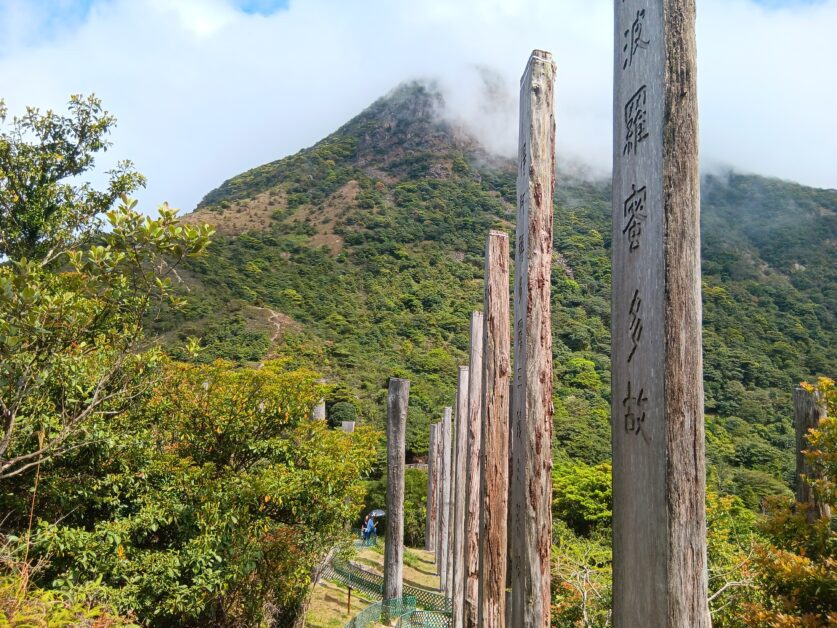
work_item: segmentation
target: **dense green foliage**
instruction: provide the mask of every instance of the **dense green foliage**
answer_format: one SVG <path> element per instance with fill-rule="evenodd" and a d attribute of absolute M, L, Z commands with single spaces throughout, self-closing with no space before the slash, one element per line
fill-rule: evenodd
<path fill-rule="evenodd" d="M 404 505 L 404 544 L 413 547 L 423 547 L 425 538 L 427 495 L 427 473 L 416 469 L 408 468 L 405 471 Z M 379 508 L 386 508 L 386 497 L 387 477 L 384 473 L 382 477 L 368 482 L 363 514 Z M 377 525 L 378 536 L 385 536 L 386 525 L 384 520 L 380 520 Z"/>
<path fill-rule="evenodd" d="M 156 220 L 142 216 L 127 197 L 110 210 L 108 197 L 70 179 L 87 168 L 113 120 L 93 101 L 72 100 L 73 119 L 31 112 L 11 133 L 0 134 L 3 170 L 0 203 L 5 258 L 0 261 L 0 446 L 0 621 L 19 625 L 54 626 L 138 624 L 164 626 L 292 625 L 302 613 L 314 571 L 344 535 L 344 526 L 361 506 L 364 479 L 378 453 L 379 433 L 362 426 L 351 435 L 310 419 L 311 409 L 326 391 L 315 372 L 278 360 L 265 362 L 257 369 L 214 360 L 210 354 L 235 350 L 241 361 L 260 356 L 269 344 L 236 321 L 216 328 L 213 342 L 202 348 L 194 338 L 178 349 L 186 362 L 171 362 L 146 334 L 145 324 L 161 311 L 172 312 L 184 304 L 171 290 L 177 265 L 205 251 L 213 230 L 205 225 L 182 224 L 165 204 Z M 10 186 L 25 180 L 32 195 L 21 201 Z M 60 169 L 63 150 L 79 163 Z M 43 167 L 42 178 L 32 177 L 32 168 Z M 33 143 L 21 129 L 37 134 Z"/>
<path fill-rule="evenodd" d="M 352 481 L 361 475 L 375 449 L 376 436 L 363 428 L 350 436 L 307 418 L 320 393 L 312 371 L 287 371 L 282 364 L 266 363 L 262 370 L 234 369 L 229 363 L 217 362 L 209 366 L 167 365 L 137 410 L 110 421 L 98 443 L 45 469 L 39 492 L 41 522 L 32 539 L 32 553 L 50 557 L 41 579 L 66 588 L 94 580 L 100 581 L 104 598 L 120 609 L 133 611 L 147 623 L 177 626 L 256 624 L 264 615 L 265 603 L 271 604 L 273 621 L 292 622 L 308 592 L 311 571 L 343 535 L 343 525 L 359 507 L 363 489 Z"/>
<path fill-rule="evenodd" d="M 167 320 L 164 329 L 181 329 L 180 336 L 205 334 L 214 348 L 218 325 L 238 324 L 247 303 L 286 313 L 297 325 L 283 334 L 272 350 L 302 365 L 312 365 L 349 390 L 363 419 L 382 426 L 386 380 L 394 374 L 412 379 L 407 443 L 409 456 L 422 457 L 426 452 L 428 423 L 439 420 L 442 406 L 451 404 L 457 364 L 466 362 L 468 314 L 481 305 L 482 255 L 486 230 L 493 227 L 513 231 L 515 174 L 511 163 L 488 156 L 437 116 L 438 96 L 423 86 L 409 84 L 379 102 L 314 147 L 233 178 L 205 197 L 197 217 L 224 226 L 223 202 L 245 213 L 260 193 L 288 199 L 266 227 L 216 241 L 211 259 L 189 266 L 196 280 L 185 320 Z M 785 490 L 792 473 L 791 387 L 797 380 L 834 371 L 835 309 L 833 247 L 837 193 L 753 176 L 731 174 L 703 179 L 704 329 L 708 452 L 715 491 L 738 493 L 754 509 L 763 496 Z M 555 450 L 559 456 L 593 465 L 609 460 L 610 232 L 610 191 L 608 183 L 583 181 L 559 172 L 555 209 L 555 264 L 552 277 L 555 391 Z M 323 234 L 339 237 L 339 246 L 319 246 Z M 255 331 L 262 322 L 251 316 L 246 322 Z"/>

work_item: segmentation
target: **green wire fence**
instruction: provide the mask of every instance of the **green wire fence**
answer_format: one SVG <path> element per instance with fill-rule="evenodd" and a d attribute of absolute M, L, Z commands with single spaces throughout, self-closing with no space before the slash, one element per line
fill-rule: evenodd
<path fill-rule="evenodd" d="M 365 569 L 360 566 L 338 558 L 334 558 L 324 572 L 323 577 L 334 580 L 379 599 L 383 598 L 383 576 Z M 452 609 L 450 600 L 441 593 L 406 584 L 401 587 L 403 595 L 415 598 L 418 607 L 425 610 L 451 614 Z"/>
<path fill-rule="evenodd" d="M 451 614 L 433 611 L 416 610 L 411 613 L 405 614 L 399 617 L 396 628 L 450 628 L 452 624 Z"/>
<path fill-rule="evenodd" d="M 363 609 L 360 613 L 347 623 L 345 628 L 365 628 L 382 623 L 389 625 L 392 620 L 398 619 L 400 625 L 401 616 L 412 614 L 416 609 L 416 599 L 411 596 L 404 596 L 404 597 L 392 599 L 375 603 Z"/>

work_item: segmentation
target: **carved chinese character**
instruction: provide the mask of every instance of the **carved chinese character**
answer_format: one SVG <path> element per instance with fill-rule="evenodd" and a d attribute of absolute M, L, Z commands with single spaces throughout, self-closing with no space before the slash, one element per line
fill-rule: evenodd
<path fill-rule="evenodd" d="M 645 9 L 637 11 L 635 19 L 630 29 L 624 31 L 624 37 L 627 41 L 623 47 L 624 58 L 623 65 L 623 70 L 630 66 L 638 49 L 646 49 L 651 40 L 644 40 L 642 36 L 643 22 L 645 18 Z"/>
<path fill-rule="evenodd" d="M 624 216 L 626 223 L 621 233 L 627 234 L 630 242 L 630 252 L 640 247 L 641 225 L 647 217 L 646 210 L 646 186 L 637 189 L 632 183 L 632 193 L 624 203 Z"/>
<path fill-rule="evenodd" d="M 632 348 L 626 361 L 630 362 L 638 346 L 641 336 L 643 328 L 642 320 L 639 315 L 642 301 L 639 295 L 639 291 L 635 290 L 633 298 L 630 305 L 629 312 L 630 317 L 629 330 L 630 336 L 632 343 Z"/>
<path fill-rule="evenodd" d="M 628 380 L 627 394 L 623 401 L 625 424 L 625 430 L 627 433 L 640 434 L 646 417 L 645 404 L 649 401 L 642 388 L 639 391 L 634 397 L 632 394 L 631 387 L 631 382 Z"/>
<path fill-rule="evenodd" d="M 625 131 L 625 142 L 623 150 L 623 156 L 632 153 L 636 154 L 639 143 L 648 137 L 647 124 L 646 91 L 646 87 L 644 84 L 629 100 L 626 104 L 624 109 Z"/>

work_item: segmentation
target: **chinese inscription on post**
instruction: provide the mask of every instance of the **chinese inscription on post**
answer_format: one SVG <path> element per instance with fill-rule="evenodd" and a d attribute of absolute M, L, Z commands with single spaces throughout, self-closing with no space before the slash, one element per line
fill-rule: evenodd
<path fill-rule="evenodd" d="M 630 319 L 629 328 L 630 337 L 632 342 L 632 348 L 628 356 L 627 362 L 631 362 L 640 340 L 643 328 L 642 321 L 639 315 L 639 311 L 643 300 L 639 296 L 639 290 L 635 290 L 634 295 L 629 310 Z"/>
<path fill-rule="evenodd" d="M 630 379 L 627 387 L 627 395 L 623 400 L 623 404 L 625 423 L 625 431 L 629 433 L 638 434 L 642 433 L 645 438 L 645 434 L 642 430 L 646 415 L 645 408 L 648 399 L 641 387 L 635 397 L 632 393 Z"/>
<path fill-rule="evenodd" d="M 630 244 L 630 251 L 632 252 L 640 247 L 641 225 L 647 217 L 646 208 L 646 187 L 636 188 L 635 184 L 631 185 L 632 192 L 629 197 L 624 201 L 624 217 L 627 221 L 621 233 L 627 234 Z"/>
<path fill-rule="evenodd" d="M 627 40 L 623 47 L 624 58 L 623 65 L 623 70 L 632 65 L 633 59 L 636 53 L 640 49 L 646 49 L 651 40 L 644 40 L 642 30 L 645 17 L 645 9 L 637 11 L 635 20 L 634 20 L 630 29 L 625 30 L 623 38 Z"/>
<path fill-rule="evenodd" d="M 625 142 L 623 150 L 623 155 L 636 154 L 639 143 L 648 137 L 647 124 L 646 91 L 646 86 L 642 85 L 637 91 L 629 100 L 625 106 L 624 110 L 625 132 Z"/>

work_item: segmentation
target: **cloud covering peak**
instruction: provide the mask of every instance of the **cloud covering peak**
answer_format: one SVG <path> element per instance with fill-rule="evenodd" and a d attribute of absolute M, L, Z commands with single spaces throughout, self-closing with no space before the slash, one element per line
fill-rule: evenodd
<path fill-rule="evenodd" d="M 59 0 L 55 1 L 7 0 L 0 6 L 0 91 L 13 113 L 28 105 L 61 109 L 70 93 L 97 93 L 120 121 L 108 159 L 132 158 L 149 179 L 149 189 L 140 196 L 146 209 L 164 200 L 191 210 L 203 194 L 230 176 L 315 143 L 399 83 L 415 78 L 434 79 L 443 89 L 450 114 L 479 135 L 488 148 L 506 153 L 515 151 L 518 78 L 533 47 L 552 50 L 557 63 L 557 141 L 560 159 L 579 159 L 601 173 L 610 170 L 613 2 L 601 0 L 414 0 L 410 2 L 323 0 L 294 0 L 286 7 L 275 0 Z M 747 0 L 703 0 L 698 7 L 698 51 L 702 155 L 706 163 L 724 163 L 747 171 L 793 179 L 811 185 L 837 188 L 837 131 L 837 86 L 828 69 L 837 55 L 837 0 L 766 5 Z"/>

